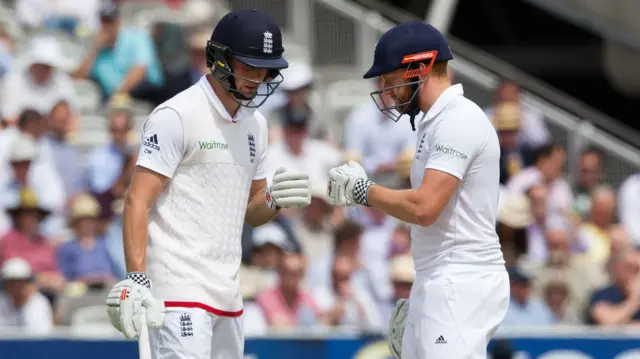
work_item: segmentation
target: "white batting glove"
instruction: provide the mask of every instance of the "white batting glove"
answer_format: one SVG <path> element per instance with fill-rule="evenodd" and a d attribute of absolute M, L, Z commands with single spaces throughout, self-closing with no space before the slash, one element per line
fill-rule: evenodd
<path fill-rule="evenodd" d="M 161 327 L 165 316 L 165 309 L 164 302 L 153 297 L 150 291 L 150 282 L 144 273 L 136 272 L 128 274 L 126 279 L 117 283 L 109 293 L 106 300 L 107 312 L 112 325 L 128 339 L 136 338 L 140 335 L 143 325 L 149 325 L 155 328 Z"/>
<path fill-rule="evenodd" d="M 390 316 L 389 330 L 387 339 L 389 351 L 395 359 L 401 359 L 402 344 L 402 340 L 404 332 L 405 322 L 409 307 L 409 301 L 406 299 L 399 299 L 397 302 L 395 307 Z"/>
<path fill-rule="evenodd" d="M 328 195 L 330 204 L 339 207 L 361 205 L 369 206 L 368 201 L 368 188 L 375 183 L 369 181 L 365 170 L 357 161 L 350 161 L 347 163 L 329 170 Z"/>
<path fill-rule="evenodd" d="M 265 192 L 265 199 L 270 208 L 275 210 L 281 208 L 302 208 L 308 206 L 311 201 L 311 187 L 308 174 L 288 170 L 281 166 L 275 173 L 270 187 Z"/>

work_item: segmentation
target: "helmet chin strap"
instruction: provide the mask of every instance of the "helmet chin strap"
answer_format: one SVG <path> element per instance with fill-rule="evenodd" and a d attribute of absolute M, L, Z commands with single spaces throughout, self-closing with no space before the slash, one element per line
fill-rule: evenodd
<path fill-rule="evenodd" d="M 410 116 L 410 123 L 414 132 L 416 131 L 415 122 L 415 118 L 420 111 L 418 100 L 419 98 L 418 93 L 421 82 L 420 83 L 416 83 L 412 85 L 412 99 L 407 107 L 407 110 L 404 112 Z"/>

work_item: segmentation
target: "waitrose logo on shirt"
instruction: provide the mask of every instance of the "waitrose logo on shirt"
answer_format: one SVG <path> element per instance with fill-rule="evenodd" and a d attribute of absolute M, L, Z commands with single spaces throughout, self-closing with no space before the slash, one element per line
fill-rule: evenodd
<path fill-rule="evenodd" d="M 465 154 L 457 150 L 450 146 L 446 145 L 436 145 L 436 151 L 441 153 L 447 155 L 453 156 L 463 160 L 467 160 L 468 156 Z"/>
<path fill-rule="evenodd" d="M 206 150 L 217 149 L 228 150 L 228 144 L 211 140 L 212 141 L 200 141 L 198 142 L 200 150 Z"/>

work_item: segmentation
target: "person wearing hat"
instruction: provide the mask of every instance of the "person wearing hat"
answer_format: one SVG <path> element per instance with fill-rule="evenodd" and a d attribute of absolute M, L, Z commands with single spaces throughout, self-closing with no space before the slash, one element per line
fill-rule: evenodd
<path fill-rule="evenodd" d="M 405 302 L 410 296 L 410 292 L 416 277 L 416 273 L 414 264 L 410 254 L 408 255 L 407 254 L 396 256 L 391 259 L 389 267 L 392 290 L 392 294 L 388 301 L 384 302 L 381 307 L 384 309 L 385 318 L 391 318 L 397 302 L 400 301 Z M 394 325 L 389 321 L 384 321 L 385 329 L 389 329 Z"/>
<path fill-rule="evenodd" d="M 133 114 L 134 110 L 132 98 L 125 94 L 119 94 L 114 96 L 108 106 L 109 116 L 108 128 L 111 138 L 110 143 L 95 148 L 89 152 L 87 162 L 87 172 L 89 191 L 98 195 L 106 194 L 113 197 L 121 197 L 126 189 L 125 185 L 128 179 L 122 177 L 123 171 L 129 161 L 135 162 L 134 148 L 132 140 Z"/>
<path fill-rule="evenodd" d="M 284 136 L 283 127 L 290 117 L 299 118 L 299 123 L 304 119 L 308 124 L 308 132 L 311 137 L 316 138 L 326 138 L 326 128 L 322 128 L 323 123 L 317 119 L 310 104 L 311 98 L 310 98 L 314 80 L 311 65 L 307 61 L 301 60 L 297 60 L 291 62 L 289 67 L 283 71 L 284 78 L 278 92 L 268 103 L 275 108 L 270 109 L 265 115 L 269 123 L 269 130 L 270 141 L 274 143 L 279 142 Z"/>
<path fill-rule="evenodd" d="M 164 76 L 161 64 L 157 54 L 153 40 L 143 29 L 122 26 L 118 6 L 115 1 L 107 0 L 100 11 L 100 29 L 87 55 L 73 74 L 75 78 L 96 80 L 103 93 L 103 99 L 106 103 L 115 94 L 128 94 L 136 98 L 144 99 L 156 103 L 154 91 L 164 85 Z"/>
<path fill-rule="evenodd" d="M 30 264 L 25 260 L 19 257 L 14 257 L 5 261 L 0 268 L 1 281 L 0 302 L 0 330 L 19 330 L 26 334 L 32 334 L 41 335 L 50 333 L 53 328 L 53 313 L 51 305 L 47 299 L 39 292 L 34 280 L 34 276 Z"/>
<path fill-rule="evenodd" d="M 308 98 L 313 79 L 312 73 L 309 64 L 299 61 L 292 63 L 290 68 L 283 72 L 284 79 L 281 87 L 288 98 L 283 106 L 271 111 L 266 116 L 268 120 L 270 145 L 268 149 L 269 162 L 266 170 L 269 175 L 274 174 L 280 166 L 284 166 L 308 173 L 313 183 L 326 183 L 326 173 L 333 166 L 338 165 L 344 156 L 341 152 L 327 141 L 311 136 L 315 122 Z"/>
<path fill-rule="evenodd" d="M 517 139 L 518 134 L 521 128 L 521 110 L 519 104 L 515 102 L 506 102 L 496 106 L 494 116 L 492 120 L 497 132 L 501 150 L 500 165 L 500 183 L 505 185 L 510 177 L 518 173 L 524 164 L 523 159 Z"/>
<path fill-rule="evenodd" d="M 411 189 L 391 189 L 370 181 L 364 167 L 355 160 L 329 170 L 329 202 L 337 206 L 363 206 L 375 208 L 392 217 L 412 224 L 412 252 L 417 272 L 430 273 L 437 268 L 436 275 L 417 275 L 408 305 L 398 301 L 388 342 L 393 356 L 400 359 L 404 347 L 412 356 L 423 358 L 440 357 L 445 350 L 447 358 L 485 358 L 488 341 L 499 326 L 507 309 L 509 290 L 503 255 L 495 228 L 499 195 L 499 165 L 500 147 L 496 132 L 490 120 L 476 104 L 464 96 L 463 85 L 451 83 L 448 68 L 453 55 L 444 35 L 434 27 L 421 21 L 399 24 L 385 32 L 375 46 L 372 67 L 363 75 L 365 79 L 382 77 L 383 88 L 370 94 L 375 100 L 390 94 L 393 104 L 377 101 L 380 111 L 396 122 L 406 115 L 412 128 L 417 134 L 416 155 L 411 168 Z M 460 294 L 454 303 L 448 300 L 450 290 Z M 405 327 L 404 321 L 410 311 L 412 325 Z M 444 324 L 452 322 L 465 323 L 454 327 Z M 472 319 L 476 324 L 465 324 Z"/>
<path fill-rule="evenodd" d="M 0 239 L 0 265 L 12 257 L 20 257 L 26 260 L 35 274 L 37 285 L 41 291 L 46 293 L 52 301 L 63 288 L 65 283 L 63 277 L 59 271 L 55 256 L 55 252 L 51 241 L 40 234 L 41 221 L 52 212 L 40 205 L 35 192 L 26 186 L 20 192 L 18 201 L 6 210 L 14 224 L 13 229 Z"/>
<path fill-rule="evenodd" d="M 63 231 L 63 225 L 60 214 L 65 200 L 65 193 L 60 178 L 51 163 L 42 158 L 43 147 L 38 145 L 32 136 L 20 129 L 10 136 L 8 146 L 8 166 L 0 165 L 0 210 L 18 201 L 22 188 L 29 187 L 35 192 L 41 204 L 45 206 L 52 212 L 42 224 L 41 229 L 43 234 L 57 238 Z M 20 122 L 25 128 L 38 125 L 30 122 L 41 121 L 41 116 L 33 110 L 22 115 Z M 9 224 L 8 218 L 0 211 L 1 222 Z M 5 225 L 0 225 L 0 235 L 9 228 Z"/>
<path fill-rule="evenodd" d="M 81 282 L 91 287 L 102 289 L 112 284 L 116 276 L 113 269 L 113 264 L 104 239 L 96 234 L 97 226 L 97 219 L 101 210 L 99 203 L 89 194 L 80 194 L 74 198 L 71 204 L 68 222 L 70 228 L 73 232 L 73 240 L 67 242 L 57 249 L 57 258 L 61 270 L 68 282 Z"/>
<path fill-rule="evenodd" d="M 0 113 L 3 119 L 11 123 L 16 123 L 21 112 L 27 109 L 33 109 L 42 114 L 48 114 L 55 104 L 62 100 L 72 102 L 75 96 L 75 90 L 71 79 L 63 70 L 66 61 L 59 43 L 54 37 L 47 35 L 38 35 L 30 41 L 26 56 L 26 62 L 25 67 L 14 68 L 6 75 L 0 94 L 0 102 L 2 106 Z"/>
<path fill-rule="evenodd" d="M 542 299 L 532 295 L 532 279 L 530 274 L 525 270 L 517 265 L 508 268 L 510 283 L 510 299 L 508 309 L 502 324 L 504 326 L 546 326 L 555 324 L 556 321 L 551 311 Z"/>
<path fill-rule="evenodd" d="M 509 195 L 504 199 L 504 203 L 500 208 L 498 212 L 496 226 L 502 250 L 504 254 L 505 260 L 508 264 L 513 264 L 523 255 L 527 255 L 531 242 L 528 237 L 529 233 L 529 226 L 534 224 L 534 219 L 531 209 L 531 202 L 527 196 L 514 194 L 515 195 Z"/>

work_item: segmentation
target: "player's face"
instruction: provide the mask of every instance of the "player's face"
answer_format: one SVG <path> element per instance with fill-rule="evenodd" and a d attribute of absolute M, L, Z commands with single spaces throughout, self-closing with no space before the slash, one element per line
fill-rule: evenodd
<path fill-rule="evenodd" d="M 257 93 L 260 82 L 266 81 L 268 70 L 263 68 L 258 68 L 250 66 L 236 60 L 232 60 L 232 64 L 233 70 L 236 75 L 235 82 L 236 89 L 246 96 L 250 98 L 254 97 Z"/>
<path fill-rule="evenodd" d="M 404 113 L 407 108 L 412 96 L 411 86 L 403 86 L 409 82 L 404 77 L 405 69 L 399 69 L 389 73 L 381 75 L 382 85 L 383 88 L 387 89 L 384 93 L 384 95 L 389 96 L 395 103 L 399 112 Z"/>

